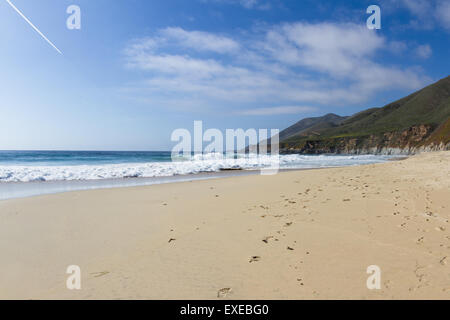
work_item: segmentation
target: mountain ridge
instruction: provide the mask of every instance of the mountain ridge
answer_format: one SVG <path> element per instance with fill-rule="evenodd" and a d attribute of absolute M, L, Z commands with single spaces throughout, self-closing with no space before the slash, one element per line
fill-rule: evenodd
<path fill-rule="evenodd" d="M 450 75 L 436 82 L 405 97 L 388 104 L 383 107 L 366 109 L 348 117 L 342 117 L 331 113 L 321 117 L 302 119 L 293 125 L 280 132 L 280 153 L 303 153 L 307 154 L 330 153 L 348 153 L 352 154 L 371 153 L 381 153 L 385 154 L 400 153 L 412 153 L 431 150 L 450 150 Z"/>

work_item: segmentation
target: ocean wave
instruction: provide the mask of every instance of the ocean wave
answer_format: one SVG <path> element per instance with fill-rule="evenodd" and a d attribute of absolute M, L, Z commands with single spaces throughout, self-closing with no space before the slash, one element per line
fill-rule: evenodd
<path fill-rule="evenodd" d="M 239 169 L 246 170 L 276 167 L 283 169 L 302 169 L 357 165 L 381 162 L 387 160 L 388 156 L 362 155 L 337 156 L 325 155 L 312 156 L 304 155 L 284 155 L 276 156 L 240 155 L 236 159 L 218 154 L 200 154 L 185 158 L 180 157 L 179 161 L 165 162 L 131 163 L 94 165 L 96 164 L 82 165 L 52 166 L 34 166 L 14 165 L 0 166 L 0 182 L 21 182 L 46 181 L 87 180 L 149 177 L 163 177 L 179 175 L 197 174 L 204 172 L 216 172 L 229 169 Z"/>

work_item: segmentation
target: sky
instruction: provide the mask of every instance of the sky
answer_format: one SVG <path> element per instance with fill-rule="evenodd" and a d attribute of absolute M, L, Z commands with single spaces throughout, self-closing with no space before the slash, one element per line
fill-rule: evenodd
<path fill-rule="evenodd" d="M 205 129 L 272 128 L 283 129 L 303 118 L 333 113 L 346 116 L 371 107 L 380 107 L 449 75 L 450 65 L 450 0 L 383 0 L 379 1 L 247 0 L 10 0 L 63 54 L 58 52 L 35 31 L 5 0 L 0 0 L 0 150 L 171 150 L 175 143 L 169 140 L 174 129 L 183 128 L 193 131 L 193 120 L 201 120 Z M 381 9 L 381 29 L 367 29 L 368 5 L 378 5 Z M 70 5 L 78 5 L 81 11 L 81 29 L 67 29 L 66 21 L 70 15 L 66 11 Z"/>

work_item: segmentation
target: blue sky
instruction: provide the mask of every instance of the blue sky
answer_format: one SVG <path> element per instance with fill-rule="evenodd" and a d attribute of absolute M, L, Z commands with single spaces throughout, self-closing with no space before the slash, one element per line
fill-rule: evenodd
<path fill-rule="evenodd" d="M 386 104 L 450 74 L 450 0 L 317 1 L 309 0 L 189 0 L 113 0 L 11 0 L 64 54 L 59 54 L 34 31 L 4 0 L 0 0 L 0 116 L 0 149 L 131 150 L 170 150 L 174 144 L 170 140 L 171 131 L 178 128 L 192 129 L 194 120 L 203 120 L 205 128 L 284 128 L 302 118 L 333 112 L 342 115 L 348 115 L 367 108 Z M 381 7 L 382 30 L 369 30 L 366 26 L 366 8 L 373 3 Z M 81 8 L 81 30 L 66 29 L 66 8 L 73 3 Z"/>

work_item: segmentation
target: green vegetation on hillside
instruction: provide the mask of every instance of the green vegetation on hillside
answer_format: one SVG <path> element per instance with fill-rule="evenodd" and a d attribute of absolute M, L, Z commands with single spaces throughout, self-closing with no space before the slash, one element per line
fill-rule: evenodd
<path fill-rule="evenodd" d="M 304 126 L 301 131 L 294 134 L 293 129 L 295 125 L 285 130 L 280 133 L 281 148 L 301 148 L 309 141 L 321 141 L 322 145 L 331 145 L 341 142 L 338 140 L 353 138 L 362 139 L 366 139 L 370 136 L 380 136 L 387 133 L 398 132 L 417 126 L 423 125 L 433 130 L 439 127 L 439 133 L 432 139 L 449 142 L 449 128 L 450 124 L 443 126 L 450 117 L 450 76 L 443 79 L 408 96 L 387 105 L 381 108 L 372 108 L 358 113 L 348 118 L 343 118 L 338 123 L 330 124 L 320 127 L 311 126 L 306 128 Z M 286 131 L 290 133 L 285 139 L 284 136 Z"/>

